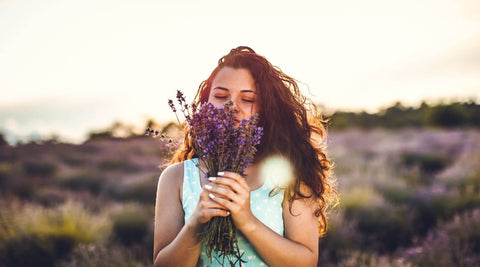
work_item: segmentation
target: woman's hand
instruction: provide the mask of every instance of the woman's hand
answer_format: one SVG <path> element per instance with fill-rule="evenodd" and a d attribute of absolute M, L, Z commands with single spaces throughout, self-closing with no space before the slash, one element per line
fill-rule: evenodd
<path fill-rule="evenodd" d="M 245 227 L 249 227 L 249 224 L 252 223 L 255 218 L 250 209 L 250 188 L 242 176 L 238 173 L 228 172 L 219 172 L 217 177 L 209 177 L 209 183 L 205 184 L 204 189 L 209 191 L 208 197 L 216 203 L 220 205 L 225 209 L 231 212 L 232 219 L 235 225 L 239 230 L 243 230 Z"/>
<path fill-rule="evenodd" d="M 211 218 L 218 216 L 225 217 L 231 213 L 223 206 L 212 200 L 209 196 L 210 192 L 204 188 L 200 194 L 199 200 L 191 217 L 191 221 L 199 228 L 203 228 L 203 224 L 207 223 Z"/>

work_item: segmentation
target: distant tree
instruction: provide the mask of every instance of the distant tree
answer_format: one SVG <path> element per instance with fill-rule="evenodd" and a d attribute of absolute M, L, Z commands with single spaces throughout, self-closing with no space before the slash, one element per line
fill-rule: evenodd
<path fill-rule="evenodd" d="M 130 125 L 126 125 L 125 123 L 118 121 L 116 121 L 110 126 L 103 130 L 99 130 L 90 132 L 88 135 L 88 140 L 101 139 L 123 138 L 126 138 L 131 137 L 136 135 L 133 130 L 134 127 Z"/>
<path fill-rule="evenodd" d="M 469 115 L 469 124 L 472 125 L 480 126 L 480 105 L 476 104 L 473 99 L 467 103 L 464 106 L 466 110 Z"/>
<path fill-rule="evenodd" d="M 41 142 L 43 144 L 56 144 L 60 143 L 60 136 L 57 134 L 51 134 L 51 135 L 44 138 Z"/>
<path fill-rule="evenodd" d="M 131 125 L 128 125 L 122 122 L 118 122 L 117 120 L 110 128 L 110 132 L 111 131 L 113 136 L 119 138 L 126 138 L 134 136 L 136 134 L 133 132 L 133 128 L 135 128 Z"/>
<path fill-rule="evenodd" d="M 453 104 L 445 105 L 443 104 L 432 107 L 429 112 L 429 119 L 431 124 L 435 126 L 447 127 L 451 127 L 462 126 L 468 123 L 469 120 L 467 111 L 464 106 L 464 104 L 458 103 L 451 103 Z"/>
<path fill-rule="evenodd" d="M 108 139 L 114 138 L 113 137 L 112 132 L 109 130 L 104 130 L 102 131 L 94 131 L 89 133 L 88 136 L 88 140 Z"/>
<path fill-rule="evenodd" d="M 0 146 L 4 146 L 8 145 L 8 144 L 5 139 L 4 136 L 4 135 L 1 131 L 0 134 Z"/>

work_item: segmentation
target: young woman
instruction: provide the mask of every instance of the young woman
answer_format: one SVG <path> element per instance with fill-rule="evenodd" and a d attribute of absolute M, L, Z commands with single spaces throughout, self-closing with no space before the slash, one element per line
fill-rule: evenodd
<path fill-rule="evenodd" d="M 237 232 L 242 259 L 246 261 L 242 266 L 316 266 L 318 258 L 318 238 L 326 229 L 326 219 L 325 210 L 328 198 L 334 192 L 329 181 L 330 162 L 319 143 L 325 136 L 325 130 L 313 104 L 301 94 L 295 81 L 248 47 L 238 47 L 222 58 L 207 80 L 201 83 L 195 99 L 197 104 L 209 102 L 217 108 L 232 100 L 238 122 L 258 112 L 260 118 L 259 124 L 264 130 L 253 165 L 247 168 L 245 178 L 236 173 L 228 172 L 218 173 L 217 177 L 203 178 L 206 170 L 194 153 L 187 135 L 184 145 L 161 175 L 158 184 L 155 213 L 154 266 L 219 266 L 218 261 L 208 262 L 202 247 L 199 236 L 204 226 L 212 217 L 231 215 Z M 291 167 L 290 181 L 284 188 L 272 183 L 277 177 L 262 167 L 270 159 L 280 155 Z"/>

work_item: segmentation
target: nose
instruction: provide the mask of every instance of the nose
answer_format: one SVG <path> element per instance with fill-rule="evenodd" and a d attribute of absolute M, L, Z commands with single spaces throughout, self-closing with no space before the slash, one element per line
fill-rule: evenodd
<path fill-rule="evenodd" d="M 231 109 L 235 111 L 236 112 L 240 111 L 239 110 L 238 106 L 235 101 L 232 101 L 232 104 Z"/>

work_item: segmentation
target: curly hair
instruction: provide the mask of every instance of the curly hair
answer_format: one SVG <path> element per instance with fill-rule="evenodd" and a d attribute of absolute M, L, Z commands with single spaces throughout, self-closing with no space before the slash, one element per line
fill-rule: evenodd
<path fill-rule="evenodd" d="M 326 138 L 326 122 L 317 111 L 316 106 L 306 97 L 300 91 L 296 81 L 282 72 L 279 68 L 274 66 L 264 57 L 255 53 L 253 49 L 245 46 L 240 46 L 231 50 L 229 54 L 222 57 L 208 79 L 201 83 L 195 97 L 196 104 L 207 103 L 213 80 L 218 72 L 224 67 L 241 68 L 248 69 L 254 79 L 258 94 L 257 99 L 260 108 L 259 117 L 259 126 L 263 126 L 264 132 L 255 157 L 255 163 L 270 156 L 279 155 L 287 158 L 291 162 L 296 180 L 286 188 L 285 194 L 288 198 L 290 211 L 292 214 L 292 205 L 294 200 L 302 198 L 312 198 L 319 203 L 314 215 L 319 218 L 319 235 L 325 234 L 327 226 L 326 210 L 330 198 L 335 191 L 332 187 L 330 176 L 332 164 L 324 151 L 324 142 Z M 171 163 L 177 162 L 196 157 L 191 145 L 192 141 L 186 133 L 184 144 L 173 158 Z M 307 185 L 311 192 L 307 195 L 301 189 L 302 184 Z"/>

